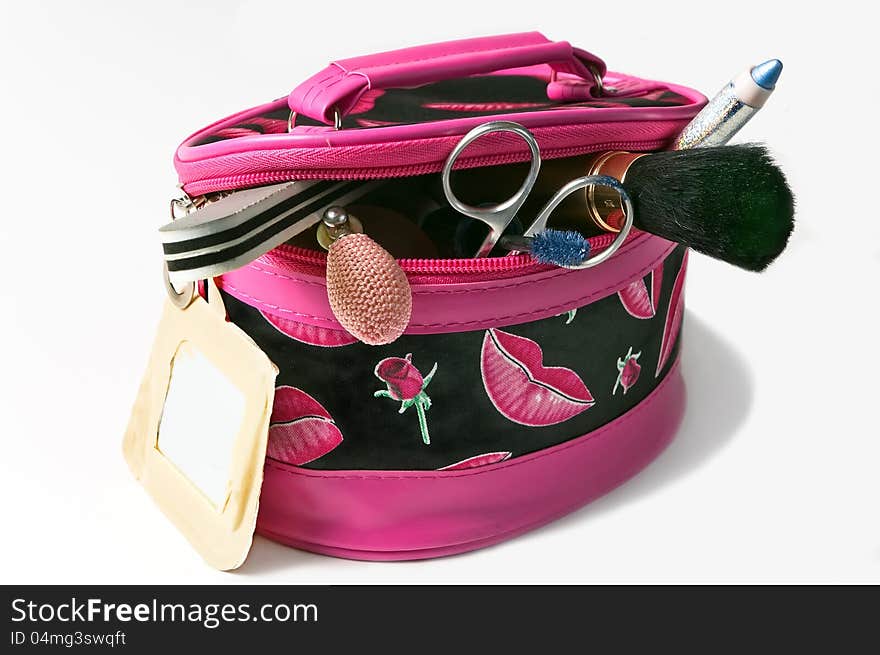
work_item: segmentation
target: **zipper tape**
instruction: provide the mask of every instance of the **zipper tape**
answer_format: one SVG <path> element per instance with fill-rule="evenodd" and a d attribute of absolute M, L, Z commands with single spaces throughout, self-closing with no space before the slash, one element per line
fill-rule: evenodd
<path fill-rule="evenodd" d="M 367 194 L 388 180 L 365 180 L 350 176 L 334 179 L 333 171 L 324 171 L 325 179 L 291 179 L 293 172 L 276 171 L 267 173 L 223 179 L 219 186 L 226 190 L 238 190 L 206 205 L 160 228 L 164 257 L 171 283 L 178 285 L 224 274 L 246 265 L 276 248 L 284 249 L 286 241 L 317 224 L 326 208 L 335 204 L 348 204 Z M 637 151 L 657 149 L 661 142 L 643 140 L 595 144 L 585 148 L 554 150 L 551 158 L 601 150 L 627 149 Z M 441 264 L 444 271 L 412 271 L 428 275 L 450 273 L 454 277 L 464 272 L 457 260 Z M 480 157 L 466 162 L 466 167 L 510 163 L 509 157 Z M 591 240 L 591 249 L 608 247 L 607 234 Z M 395 174 L 413 175 L 427 171 L 410 167 L 395 170 Z M 405 259 L 400 265 L 408 272 Z M 512 264 L 511 257 L 501 258 Z M 485 264 L 486 258 L 474 261 Z"/>
<path fill-rule="evenodd" d="M 320 221 L 326 208 L 335 204 L 347 204 L 367 194 L 385 182 L 380 180 L 366 182 L 321 180 L 301 180 L 239 191 L 211 202 L 159 228 L 169 278 L 176 286 L 221 275 L 245 266 L 264 255 L 281 270 L 307 271 L 322 278 L 326 268 L 326 253 L 289 246 L 287 241 Z M 447 284 L 523 274 L 553 267 L 536 262 L 529 254 L 511 255 L 504 257 L 447 260 L 403 259 L 398 262 L 413 283 Z M 588 239 L 591 252 L 599 252 L 610 247 L 617 234 L 602 234 Z M 639 230 L 633 229 L 624 242 L 639 234 Z"/>

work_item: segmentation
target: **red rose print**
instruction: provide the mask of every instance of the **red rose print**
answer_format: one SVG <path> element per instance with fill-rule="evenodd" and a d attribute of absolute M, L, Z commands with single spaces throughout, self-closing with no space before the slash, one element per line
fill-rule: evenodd
<path fill-rule="evenodd" d="M 637 381 L 641 368 L 636 360 L 640 353 L 628 359 L 621 373 L 621 383 L 624 389 L 624 394 Z"/>
<path fill-rule="evenodd" d="M 411 354 L 405 358 L 393 357 L 384 359 L 376 366 L 375 375 L 387 384 L 388 391 L 392 399 L 402 401 L 414 399 L 422 390 L 424 380 L 422 374 L 411 364 Z"/>
<path fill-rule="evenodd" d="M 619 358 L 617 362 L 617 366 L 619 374 L 613 390 L 612 395 L 616 394 L 618 387 L 622 386 L 624 395 L 637 381 L 642 367 L 636 362 L 641 355 L 641 352 L 633 354 L 631 346 L 627 353 L 623 358 Z"/>
<path fill-rule="evenodd" d="M 412 354 L 407 354 L 405 358 L 395 357 L 387 358 L 380 361 L 375 368 L 374 373 L 378 378 L 386 383 L 387 389 L 374 392 L 374 397 L 385 397 L 402 402 L 399 412 L 402 413 L 411 406 L 415 406 L 417 412 L 422 439 L 424 444 L 430 444 L 430 437 L 427 424 L 426 413 L 431 406 L 431 400 L 425 391 L 437 369 L 437 362 L 424 378 L 411 362 Z"/>

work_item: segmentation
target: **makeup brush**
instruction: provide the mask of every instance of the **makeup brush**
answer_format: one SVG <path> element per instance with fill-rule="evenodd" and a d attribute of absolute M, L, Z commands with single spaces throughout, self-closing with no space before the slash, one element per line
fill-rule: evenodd
<path fill-rule="evenodd" d="M 707 255 L 748 270 L 762 271 L 783 251 L 793 228 L 794 199 L 783 174 L 762 145 L 745 144 L 646 154 L 617 152 L 570 160 L 552 160 L 547 163 L 535 189 L 555 190 L 560 184 L 580 175 L 609 175 L 621 181 L 633 201 L 635 227 L 688 246 Z M 618 193 L 604 187 L 587 187 L 584 193 L 574 194 L 553 213 L 552 222 L 570 229 L 550 231 L 538 245 L 505 236 L 500 245 L 512 250 L 536 250 L 536 257 L 551 263 L 571 262 L 582 245 L 572 234 L 571 226 L 577 226 L 576 233 L 582 232 L 584 216 L 604 231 L 618 232 L 623 216 Z M 482 180 L 485 188 L 491 186 L 488 180 Z"/>
<path fill-rule="evenodd" d="M 783 172 L 775 164 L 763 145 L 745 144 L 656 153 L 635 159 L 625 174 L 624 186 L 631 196 L 635 212 L 635 225 L 639 228 L 747 270 L 762 271 L 785 249 L 794 225 L 794 199 Z"/>

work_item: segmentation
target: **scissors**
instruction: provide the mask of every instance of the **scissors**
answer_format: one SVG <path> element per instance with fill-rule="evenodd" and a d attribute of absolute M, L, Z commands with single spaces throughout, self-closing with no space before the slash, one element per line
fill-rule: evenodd
<path fill-rule="evenodd" d="M 456 145 L 446 160 L 441 175 L 441 182 L 446 199 L 453 208 L 462 214 L 480 221 L 489 227 L 489 232 L 474 255 L 478 258 L 487 257 L 524 204 L 536 182 L 540 171 L 541 162 L 540 151 L 535 136 L 521 124 L 510 121 L 491 121 L 478 126 L 466 134 Z M 451 172 L 458 158 L 468 146 L 481 137 L 496 132 L 506 132 L 515 134 L 524 140 L 530 151 L 530 168 L 520 188 L 508 199 L 498 204 L 476 207 L 463 202 L 454 194 L 451 185 Z M 571 194 L 588 186 L 604 186 L 612 188 L 620 194 L 624 211 L 624 223 L 612 244 L 597 254 L 576 265 L 567 268 L 588 268 L 604 262 L 622 245 L 633 225 L 634 211 L 630 197 L 620 182 L 615 178 L 604 175 L 588 175 L 571 180 L 557 191 L 526 229 L 522 237 L 532 237 L 546 229 L 548 219 L 555 208 Z"/>

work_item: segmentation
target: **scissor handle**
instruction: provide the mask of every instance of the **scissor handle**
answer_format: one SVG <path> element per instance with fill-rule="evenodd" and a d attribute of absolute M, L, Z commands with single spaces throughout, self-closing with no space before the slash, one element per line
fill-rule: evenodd
<path fill-rule="evenodd" d="M 450 205 L 459 212 L 484 223 L 489 227 L 490 231 L 475 257 L 487 256 L 515 217 L 526 200 L 538 177 L 541 163 L 539 147 L 535 138 L 530 131 L 520 124 L 510 121 L 491 121 L 483 124 L 471 130 L 456 145 L 444 163 L 441 175 L 442 186 L 446 198 Z M 529 147 L 531 160 L 529 170 L 521 186 L 510 198 L 499 204 L 476 207 L 463 202 L 454 193 L 451 187 L 451 172 L 459 156 L 468 146 L 482 136 L 497 132 L 508 132 L 520 136 Z"/>
<path fill-rule="evenodd" d="M 573 179 L 559 189 L 541 211 L 535 221 L 528 227 L 523 236 L 532 237 L 546 229 L 548 220 L 554 209 L 570 195 L 588 186 L 604 186 L 614 189 L 621 197 L 624 214 L 624 223 L 611 244 L 599 253 L 574 266 L 566 266 L 566 268 L 578 269 L 589 268 L 602 263 L 612 256 L 625 241 L 633 226 L 635 213 L 632 201 L 628 193 L 620 181 L 613 177 L 605 175 L 589 175 Z"/>

